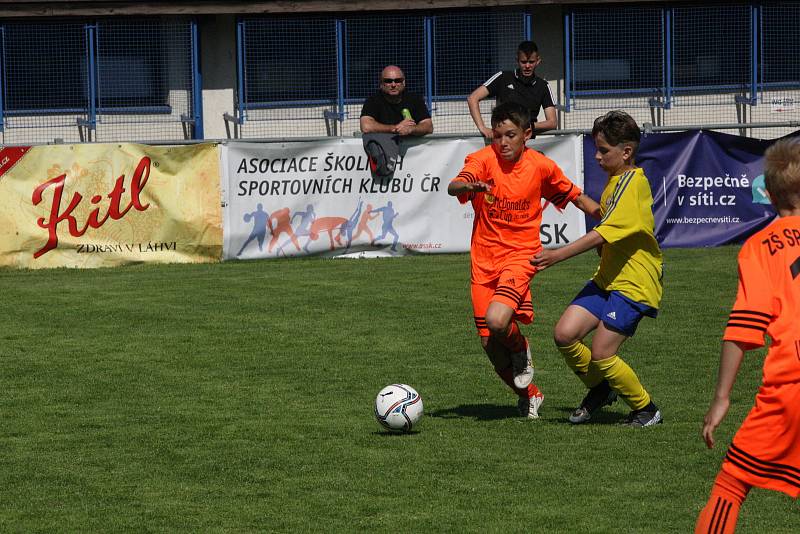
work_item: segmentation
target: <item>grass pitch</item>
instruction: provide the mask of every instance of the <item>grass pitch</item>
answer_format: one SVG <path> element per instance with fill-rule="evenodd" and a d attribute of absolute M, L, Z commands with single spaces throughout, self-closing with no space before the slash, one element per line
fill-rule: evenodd
<path fill-rule="evenodd" d="M 732 435 L 751 406 L 759 382 L 762 350 L 747 357 L 733 393 L 731 412 L 718 433 L 718 448 L 707 452 L 698 434 L 715 382 L 720 338 L 736 289 L 736 248 L 666 250 L 665 295 L 659 319 L 644 321 L 622 352 L 664 413 L 665 424 L 640 431 L 616 426 L 628 409 L 619 402 L 585 426 L 570 426 L 565 419 L 583 395 L 582 385 L 568 370 L 551 342 L 552 327 L 565 306 L 593 272 L 597 257 L 587 253 L 542 273 L 532 282 L 536 322 L 522 331 L 531 337 L 538 383 L 546 397 L 538 422 L 516 417 L 515 398 L 493 373 L 474 332 L 468 289 L 469 258 L 465 255 L 420 256 L 387 260 L 298 259 L 191 266 L 148 266 L 95 270 L 0 271 L 4 322 L 0 359 L 0 530 L 16 532 L 93 532 L 158 531 L 207 532 L 371 532 L 388 529 L 406 532 L 691 532 Z M 416 434 L 384 434 L 372 417 L 372 403 L 379 389 L 392 382 L 406 382 L 422 393 L 426 414 Z M 755 489 L 742 508 L 739 533 L 796 532 L 800 517 L 797 505 L 785 495 Z"/>

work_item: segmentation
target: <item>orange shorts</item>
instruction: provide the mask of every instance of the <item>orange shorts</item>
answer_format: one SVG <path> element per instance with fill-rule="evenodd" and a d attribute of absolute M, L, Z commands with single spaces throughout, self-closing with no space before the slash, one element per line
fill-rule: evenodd
<path fill-rule="evenodd" d="M 529 268 L 508 266 L 492 284 L 471 284 L 471 292 L 475 324 L 479 335 L 483 337 L 490 335 L 485 318 L 489 303 L 493 301 L 498 302 L 510 307 L 514 310 L 513 319 L 525 324 L 530 324 L 534 317 L 534 313 L 531 299 L 530 284 L 532 273 Z"/>
<path fill-rule="evenodd" d="M 737 478 L 753 486 L 783 492 L 796 499 L 800 494 L 800 430 L 800 382 L 773 386 L 762 386 L 756 397 L 756 403 L 747 416 L 735 435 L 721 468 Z"/>

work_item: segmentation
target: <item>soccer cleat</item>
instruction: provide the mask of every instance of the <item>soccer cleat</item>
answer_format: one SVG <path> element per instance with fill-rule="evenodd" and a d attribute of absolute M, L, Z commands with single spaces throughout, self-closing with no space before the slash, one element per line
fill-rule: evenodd
<path fill-rule="evenodd" d="M 538 412 L 539 408 L 543 402 L 544 397 L 540 390 L 532 397 L 528 398 L 524 397 L 520 397 L 518 401 L 518 409 L 521 416 L 533 419 L 539 418 L 539 414 Z"/>
<path fill-rule="evenodd" d="M 650 404 L 643 409 L 631 411 L 627 417 L 623 420 L 621 424 L 636 428 L 640 428 L 652 426 L 663 422 L 662 414 L 656 405 L 652 401 Z"/>
<path fill-rule="evenodd" d="M 512 366 L 513 379 L 515 387 L 522 389 L 527 388 L 532 381 L 534 372 L 533 368 L 529 343 L 525 338 L 525 350 L 513 353 L 510 355 Z"/>
<path fill-rule="evenodd" d="M 582 401 L 580 405 L 569 417 L 569 421 L 574 424 L 580 424 L 588 422 L 594 413 L 602 407 L 614 403 L 617 399 L 617 395 L 611 388 L 607 380 L 603 380 L 600 384 L 590 389 Z"/>

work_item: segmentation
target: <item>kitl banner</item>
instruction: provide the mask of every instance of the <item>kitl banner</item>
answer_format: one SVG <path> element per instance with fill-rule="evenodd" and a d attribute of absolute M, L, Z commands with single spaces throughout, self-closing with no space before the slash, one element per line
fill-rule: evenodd
<path fill-rule="evenodd" d="M 67 267 L 103 267 L 135 262 L 207 262 L 220 260 L 222 247 L 219 152 L 215 144 L 166 147 L 156 147 L 133 144 L 82 144 L 0 148 L 0 265 L 24 268 Z"/>
<path fill-rule="evenodd" d="M 413 253 L 462 252 L 469 251 L 473 214 L 471 206 L 460 204 L 446 193 L 448 183 L 462 168 L 466 155 L 486 146 L 482 138 L 463 139 L 424 139 L 404 142 L 401 147 L 401 158 L 391 179 L 373 179 L 360 139 L 335 139 L 312 142 L 269 144 L 229 143 L 222 147 L 224 214 L 224 259 L 270 258 L 313 254 L 332 256 L 389 256 Z M 562 212 L 550 205 L 545 208 L 542 227 L 542 241 L 545 246 L 559 246 L 576 239 L 585 233 L 583 214 L 572 205 Z M 580 139 L 576 136 L 534 140 L 530 146 L 541 151 L 559 164 L 567 175 L 582 187 L 580 171 Z"/>
<path fill-rule="evenodd" d="M 663 247 L 707 247 L 741 242 L 775 218 L 775 213 L 765 193 L 763 170 L 763 154 L 767 147 L 774 142 L 708 131 L 676 132 L 643 135 L 636 159 L 636 165 L 642 167 L 650 182 L 654 200 L 654 212 L 657 238 Z M 587 194 L 598 199 L 608 178 L 594 158 L 596 149 L 592 137 L 586 136 L 584 140 L 584 172 Z"/>

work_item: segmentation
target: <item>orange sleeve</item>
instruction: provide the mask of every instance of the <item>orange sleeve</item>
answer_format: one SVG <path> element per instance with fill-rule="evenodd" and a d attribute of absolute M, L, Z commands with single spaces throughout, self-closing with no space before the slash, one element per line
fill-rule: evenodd
<path fill-rule="evenodd" d="M 470 154 L 465 159 L 464 166 L 458 175 L 450 181 L 457 182 L 457 181 L 470 183 L 485 181 L 485 166 L 482 160 L 474 154 Z M 456 197 L 462 205 L 473 199 L 474 193 L 464 193 Z"/>
<path fill-rule="evenodd" d="M 550 160 L 549 175 L 544 177 L 542 187 L 542 197 L 546 199 L 560 209 L 564 209 L 570 202 L 582 194 L 582 190 L 566 177 L 564 173 L 556 163 Z"/>
<path fill-rule="evenodd" d="M 723 335 L 724 340 L 748 343 L 759 347 L 765 345 L 765 335 L 768 327 L 773 319 L 772 302 L 772 296 L 773 292 L 770 286 L 769 277 L 765 275 L 765 267 L 761 265 L 762 261 L 758 253 L 758 249 L 747 242 L 739 253 L 739 278 L 737 296 Z"/>

